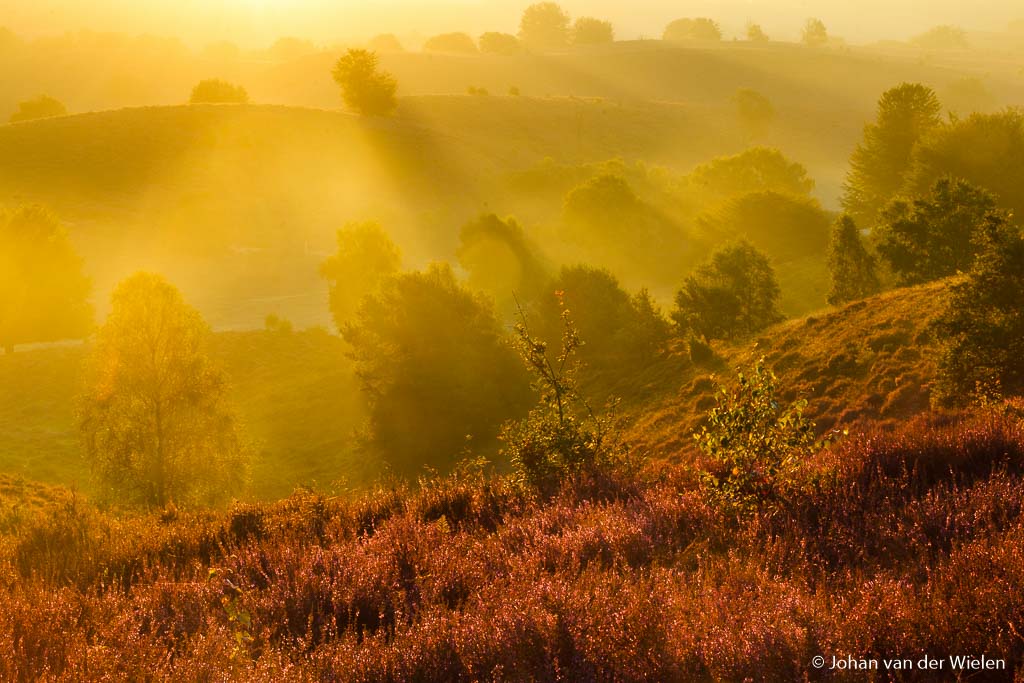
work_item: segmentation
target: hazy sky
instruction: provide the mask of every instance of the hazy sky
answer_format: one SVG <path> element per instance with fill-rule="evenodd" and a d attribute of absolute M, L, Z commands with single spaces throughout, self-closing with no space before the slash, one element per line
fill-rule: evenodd
<path fill-rule="evenodd" d="M 194 46 L 225 38 L 247 46 L 264 45 L 283 35 L 299 35 L 326 45 L 354 40 L 381 32 L 428 35 L 442 31 L 466 31 L 474 34 L 487 30 L 515 32 L 519 15 L 529 0 L 93 0 L 0 0 L 0 23 L 22 34 L 34 35 L 86 28 L 95 30 L 176 35 Z M 805 17 L 822 17 L 832 33 L 857 41 L 907 37 L 936 24 L 953 23 L 970 29 L 999 30 L 1011 20 L 1024 17 L 1024 3 L 1017 0 L 628 0 L 567 0 L 561 3 L 573 16 L 592 15 L 613 20 L 620 38 L 659 35 L 666 21 L 683 16 L 709 16 L 721 22 L 727 37 L 739 32 L 748 20 L 761 23 L 769 33 L 781 39 L 794 39 Z"/>

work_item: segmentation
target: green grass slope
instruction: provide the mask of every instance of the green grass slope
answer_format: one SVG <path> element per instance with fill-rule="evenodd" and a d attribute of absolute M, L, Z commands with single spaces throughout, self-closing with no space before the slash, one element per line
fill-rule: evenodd
<path fill-rule="evenodd" d="M 363 421 L 362 404 L 341 339 L 318 329 L 304 332 L 264 332 L 222 333 L 214 336 L 212 355 L 221 363 L 230 377 L 233 399 L 254 449 L 251 477 L 251 496 L 271 500 L 288 494 L 298 485 L 316 484 L 327 489 L 336 483 L 359 484 L 368 467 L 356 454 L 353 437 Z M 0 358 L 0 473 L 29 480 L 90 490 L 89 471 L 82 455 L 75 424 L 74 398 L 80 390 L 83 346 L 31 350 Z"/>
<path fill-rule="evenodd" d="M 893 292 L 776 326 L 751 342 L 717 347 L 718 359 L 710 365 L 693 365 L 682 348 L 652 360 L 646 370 L 621 377 L 603 377 L 593 391 L 622 398 L 622 414 L 630 424 L 629 441 L 655 459 L 684 460 L 692 447 L 691 435 L 713 402 L 715 380 L 730 381 L 734 368 L 749 366 L 762 356 L 777 375 L 787 401 L 802 396 L 809 401 L 808 413 L 822 430 L 855 424 L 891 426 L 927 409 L 934 369 L 928 323 L 941 308 L 947 284 L 942 282 Z M 212 353 L 224 365 L 232 384 L 233 398 L 254 445 L 251 496 L 271 500 L 287 494 L 297 485 L 315 483 L 322 487 L 365 484 L 375 473 L 374 463 L 356 449 L 356 434 L 365 419 L 363 403 L 341 339 L 322 330 L 227 332 L 215 335 Z M 82 347 L 55 347 L 0 357 L 0 473 L 89 490 L 89 479 L 75 429 L 74 399 L 81 382 Z"/>

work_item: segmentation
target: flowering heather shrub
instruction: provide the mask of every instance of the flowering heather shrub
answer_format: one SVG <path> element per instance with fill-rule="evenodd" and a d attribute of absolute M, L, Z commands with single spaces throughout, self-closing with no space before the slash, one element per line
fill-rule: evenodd
<path fill-rule="evenodd" d="M 21 522 L 0 542 L 0 680 L 499 681 L 862 680 L 861 674 L 815 670 L 811 657 L 941 657 L 976 653 L 1007 660 L 1001 680 L 1024 679 L 1024 516 L 1024 427 L 1012 410 L 934 415 L 895 433 L 868 434 L 821 451 L 795 465 L 787 505 L 737 518 L 684 467 L 669 466 L 641 474 L 621 472 L 598 485 L 573 477 L 544 501 L 527 495 L 510 479 L 466 470 L 419 486 L 382 487 L 356 499 L 330 498 L 308 491 L 271 505 L 239 505 L 224 513 L 115 517 L 79 500 Z M 933 680 L 924 672 L 910 672 L 906 679 Z"/>

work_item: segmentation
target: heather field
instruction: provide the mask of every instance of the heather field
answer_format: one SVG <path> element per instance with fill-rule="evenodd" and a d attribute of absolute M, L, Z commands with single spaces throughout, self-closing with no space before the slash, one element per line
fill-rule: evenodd
<path fill-rule="evenodd" d="M 713 1 L 229 0 L 9 0 L 0 13 L 0 682 L 662 683 L 1024 681 L 1024 9 L 1009 0 L 919 0 Z"/>
<path fill-rule="evenodd" d="M 25 512 L 5 501 L 0 637 L 7 652 L 0 669 L 5 680 L 305 680 L 398 681 L 435 680 L 936 680 L 935 673 L 817 670 L 811 658 L 934 658 L 946 662 L 942 679 L 1012 680 L 1024 675 L 1020 617 L 1024 612 L 1024 432 L 1018 403 L 972 412 L 922 416 L 894 434 L 854 434 L 804 462 L 774 509 L 739 519 L 701 491 L 691 467 L 663 466 L 630 475 L 578 477 L 544 500 L 525 496 L 506 478 L 482 476 L 470 469 L 414 487 L 395 483 L 350 501 L 302 491 L 276 504 L 237 505 L 226 513 L 114 518 L 71 496 L 54 497 L 41 509 Z M 953 671 L 949 658 L 982 656 L 1004 661 L 1005 670 Z"/>

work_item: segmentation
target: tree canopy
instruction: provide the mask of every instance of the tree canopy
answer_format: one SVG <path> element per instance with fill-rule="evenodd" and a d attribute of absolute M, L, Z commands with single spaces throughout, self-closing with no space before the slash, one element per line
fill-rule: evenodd
<path fill-rule="evenodd" d="M 704 41 L 720 41 L 722 36 L 719 25 L 711 19 L 702 17 L 698 18 L 683 18 L 674 20 L 667 25 L 663 33 L 663 41 L 678 41 L 699 40 Z"/>
<path fill-rule="evenodd" d="M 10 123 L 15 123 L 51 117 L 63 116 L 68 113 L 65 105 L 58 100 L 48 95 L 41 95 L 32 99 L 20 102 L 17 110 L 9 119 Z"/>
<path fill-rule="evenodd" d="M 988 215 L 977 237 L 979 253 L 965 279 L 953 285 L 945 312 L 935 324 L 941 344 L 936 392 L 941 401 L 956 404 L 966 404 L 978 391 L 1017 394 L 1024 390 L 1024 306 L 1024 239 L 1019 228 L 1009 223 L 998 215 Z"/>
<path fill-rule="evenodd" d="M 395 95 L 397 88 L 397 81 L 390 74 L 378 70 L 378 58 L 375 53 L 362 49 L 350 49 L 336 64 L 333 71 L 333 78 L 341 88 L 344 102 L 350 108 L 361 115 L 385 115 L 391 113 L 397 106 Z"/>
<path fill-rule="evenodd" d="M 906 184 L 906 191 L 912 195 L 927 193 L 938 179 L 949 176 L 963 179 L 994 194 L 998 203 L 1018 216 L 1024 215 L 1024 110 L 1008 109 L 994 114 L 975 114 L 936 129 L 920 141 L 914 155 L 914 164 Z"/>
<path fill-rule="evenodd" d="M 725 247 L 714 253 L 710 259 L 687 278 L 675 298 L 676 307 L 671 316 L 681 330 L 692 333 L 706 340 L 739 338 L 753 334 L 784 319 L 778 309 L 780 290 L 774 271 L 767 257 L 747 242 L 743 241 Z"/>
<path fill-rule="evenodd" d="M 832 284 L 828 299 L 828 304 L 837 305 L 871 296 L 879 291 L 880 285 L 876 270 L 875 258 L 868 250 L 853 219 L 845 214 L 838 218 L 834 225 L 829 246 L 828 261 Z"/>
<path fill-rule="evenodd" d="M 210 104 L 245 104 L 249 102 L 248 92 L 244 88 L 219 79 L 208 79 L 200 82 L 193 88 L 189 102 L 193 104 L 205 103 Z"/>
<path fill-rule="evenodd" d="M 578 17 L 572 25 L 572 42 L 577 45 L 606 44 L 614 41 L 614 29 L 610 22 L 591 17 Z"/>
<path fill-rule="evenodd" d="M 516 36 L 510 34 L 498 32 L 485 32 L 479 38 L 478 42 L 480 52 L 487 54 L 492 54 L 506 56 L 511 56 L 519 54 L 523 52 L 523 47 L 519 40 Z"/>
<path fill-rule="evenodd" d="M 541 2 L 529 6 L 524 12 L 521 19 L 519 33 L 520 40 L 530 48 L 542 50 L 549 49 L 556 49 L 567 45 L 570 37 L 569 15 L 557 4 L 553 2 Z"/>
<path fill-rule="evenodd" d="M 719 157 L 696 167 L 688 176 L 689 184 L 699 189 L 702 193 L 724 198 L 760 191 L 768 191 L 800 196 L 807 196 L 814 188 L 814 182 L 803 165 L 788 158 L 775 148 L 759 146 L 750 148 L 736 155 Z"/>
<path fill-rule="evenodd" d="M 236 418 L 228 404 L 226 376 L 212 363 L 206 352 L 209 330 L 199 313 L 185 303 L 179 291 L 158 275 L 140 272 L 121 283 L 111 296 L 112 310 L 100 331 L 89 362 L 87 390 L 79 399 L 80 428 L 86 455 L 104 492 L 120 502 L 162 507 L 172 502 L 182 504 L 210 503 L 241 490 L 246 474 L 245 453 Z"/>
<path fill-rule="evenodd" d="M 460 264 L 468 273 L 470 285 L 493 296 L 498 306 L 499 312 L 510 317 L 515 311 L 515 298 L 524 303 L 535 302 L 540 298 L 548 279 L 547 269 L 536 245 L 527 237 L 519 223 L 513 218 L 502 219 L 494 214 L 483 214 L 476 219 L 464 225 L 460 232 L 460 244 L 456 253 Z"/>
<path fill-rule="evenodd" d="M 883 211 L 881 223 L 873 234 L 877 249 L 901 285 L 912 285 L 946 277 L 969 269 L 977 252 L 976 238 L 981 227 L 993 220 L 1001 220 L 992 194 L 965 181 L 945 178 L 937 182 L 928 194 L 911 200 L 897 199 Z"/>
<path fill-rule="evenodd" d="M 801 39 L 804 44 L 810 47 L 819 47 L 825 45 L 828 41 L 828 33 L 825 25 L 819 18 L 809 18 L 806 22 L 802 31 Z"/>
<path fill-rule="evenodd" d="M 385 280 L 378 291 L 365 296 L 353 321 L 343 328 L 343 337 L 349 343 L 362 388 L 371 406 L 367 446 L 402 474 L 416 475 L 424 464 L 446 470 L 470 448 L 478 455 L 494 451 L 501 423 L 524 416 L 532 402 L 529 380 L 486 300 L 457 283 L 450 266 L 434 264 L 425 271 L 401 273 Z"/>
<path fill-rule="evenodd" d="M 911 167 L 915 147 L 924 136 L 941 125 L 941 106 L 934 92 L 923 84 L 903 83 L 884 92 L 879 100 L 875 121 L 865 127 L 862 139 L 851 156 L 849 170 L 843 186 L 842 206 L 858 223 L 867 227 L 873 227 L 879 213 L 902 189 Z"/>
<path fill-rule="evenodd" d="M 83 273 L 83 264 L 55 216 L 43 207 L 29 205 L 10 212 L 0 212 L 0 347 L 10 353 L 17 344 L 54 341 L 87 336 L 92 325 L 93 312 L 88 300 L 91 288 L 90 282 Z"/>
<path fill-rule="evenodd" d="M 370 222 L 359 223 L 350 223 L 337 232 L 337 252 L 321 264 L 320 273 L 328 281 L 330 310 L 337 326 L 341 330 L 352 319 L 362 299 L 368 294 L 376 290 L 385 279 L 398 273 L 401 265 L 401 253 L 378 223 Z"/>

